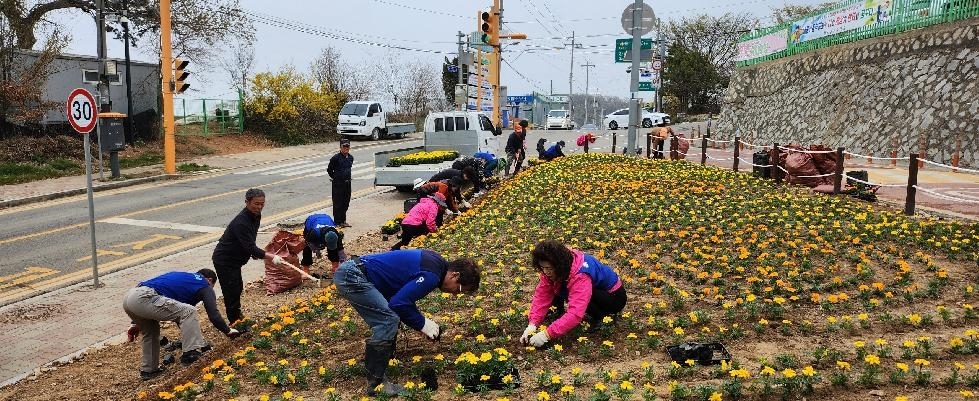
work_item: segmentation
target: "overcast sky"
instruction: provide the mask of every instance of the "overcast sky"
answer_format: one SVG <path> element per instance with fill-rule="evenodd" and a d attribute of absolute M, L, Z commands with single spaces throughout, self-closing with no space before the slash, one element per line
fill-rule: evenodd
<path fill-rule="evenodd" d="M 274 71 L 289 63 L 304 71 L 325 46 L 331 46 L 340 51 L 345 61 L 370 71 L 375 63 L 393 56 L 398 59 L 422 61 L 438 68 L 446 55 L 451 59 L 457 52 L 456 31 L 468 33 L 477 29 L 477 10 L 489 8 L 492 0 L 357 0 L 353 1 L 241 0 L 240 4 L 247 11 L 261 17 L 287 21 L 288 25 L 312 27 L 317 31 L 358 38 L 375 44 L 354 43 L 323 34 L 316 35 L 257 21 L 256 71 Z M 627 37 L 621 26 L 622 10 L 633 1 L 569 0 L 503 0 L 504 32 L 521 32 L 529 35 L 529 40 L 505 42 L 504 57 L 511 64 L 502 66 L 501 84 L 509 87 L 509 95 L 529 94 L 533 91 L 549 93 L 553 81 L 554 93 L 568 93 L 572 32 L 583 47 L 574 51 L 574 93 L 584 93 L 586 83 L 586 64 L 595 65 L 588 69 L 588 92 L 629 98 L 627 64 L 615 63 L 612 49 L 616 38 Z M 729 12 L 748 12 L 763 18 L 769 18 L 772 9 L 785 5 L 785 0 L 749 0 L 743 1 L 689 0 L 649 3 L 662 21 L 705 14 L 719 15 Z M 73 40 L 67 52 L 79 54 L 95 54 L 94 27 L 91 17 L 77 11 L 56 13 L 49 19 L 67 24 L 72 28 Z M 195 74 L 190 80 L 193 90 L 187 96 L 233 98 L 233 89 L 219 70 L 209 73 L 190 68 Z M 123 58 L 122 42 L 109 43 L 109 56 Z M 155 61 L 147 51 L 135 50 L 133 59 Z M 819 4 L 818 0 L 788 0 L 794 4 Z M 384 46 L 395 46 L 415 50 L 402 50 Z M 762 25 L 772 23 L 770 19 L 762 19 Z"/>

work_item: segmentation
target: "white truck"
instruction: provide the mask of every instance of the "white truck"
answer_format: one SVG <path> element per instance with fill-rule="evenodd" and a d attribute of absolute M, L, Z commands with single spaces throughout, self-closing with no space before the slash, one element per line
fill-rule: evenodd
<path fill-rule="evenodd" d="M 571 118 L 570 112 L 568 110 L 560 109 L 555 110 L 550 110 L 547 115 L 545 129 L 561 129 L 574 130 L 575 125 Z"/>
<path fill-rule="evenodd" d="M 352 101 L 345 104 L 341 109 L 338 116 L 337 132 L 343 138 L 348 138 L 356 136 L 368 137 L 372 140 L 377 140 L 383 137 L 389 137 L 402 138 L 407 134 L 415 132 L 415 127 L 413 123 L 389 123 L 380 103 L 376 101 Z"/>
<path fill-rule="evenodd" d="M 449 112 L 432 112 L 426 118 L 424 126 L 423 146 L 385 151 L 375 153 L 375 186 L 393 186 L 404 193 L 410 191 L 416 178 L 427 180 L 438 172 L 451 167 L 453 160 L 434 164 L 403 165 L 396 167 L 387 167 L 392 158 L 423 151 L 453 150 L 459 153 L 460 157 L 473 155 L 478 152 L 489 152 L 498 157 L 503 156 L 503 147 L 499 137 L 501 130 L 495 127 L 487 116 L 480 112 L 470 111 L 451 111 Z"/>

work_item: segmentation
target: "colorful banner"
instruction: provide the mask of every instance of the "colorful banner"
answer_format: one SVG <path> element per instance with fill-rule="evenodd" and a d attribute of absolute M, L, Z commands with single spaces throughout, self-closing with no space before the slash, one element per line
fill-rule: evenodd
<path fill-rule="evenodd" d="M 796 44 L 860 28 L 884 24 L 889 22 L 893 4 L 891 0 L 867 0 L 834 9 L 824 13 L 793 22 L 789 37 L 789 43 Z"/>
<path fill-rule="evenodd" d="M 764 36 L 747 41 L 738 43 L 738 55 L 735 61 L 744 61 L 766 56 L 787 49 L 787 44 L 786 39 L 789 33 L 785 28 L 771 33 Z"/>

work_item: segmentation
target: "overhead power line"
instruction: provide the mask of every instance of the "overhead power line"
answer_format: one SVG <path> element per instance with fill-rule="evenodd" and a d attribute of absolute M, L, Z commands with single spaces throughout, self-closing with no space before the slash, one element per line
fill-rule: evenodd
<path fill-rule="evenodd" d="M 505 64 L 519 76 L 532 86 L 538 91 L 542 93 L 546 93 L 548 91 L 543 90 L 537 83 L 533 81 L 528 78 L 518 70 L 506 59 L 501 59 Z"/>
<path fill-rule="evenodd" d="M 271 16 L 264 15 L 249 11 L 243 9 L 243 13 L 251 17 L 260 23 L 271 26 L 317 36 L 325 37 L 353 43 L 398 50 L 437 54 L 452 55 L 458 53 L 455 51 L 448 51 L 425 49 L 382 43 L 366 40 L 361 37 L 356 37 L 333 32 L 325 28 L 307 24 L 297 21 Z M 453 42 L 444 42 L 447 43 L 455 43 Z"/>
<path fill-rule="evenodd" d="M 433 14 L 448 16 L 452 17 L 459 18 L 469 19 L 469 17 L 447 13 L 442 11 L 420 8 L 388 1 L 382 0 L 372 0 L 378 3 L 404 8 L 417 11 L 425 12 Z"/>

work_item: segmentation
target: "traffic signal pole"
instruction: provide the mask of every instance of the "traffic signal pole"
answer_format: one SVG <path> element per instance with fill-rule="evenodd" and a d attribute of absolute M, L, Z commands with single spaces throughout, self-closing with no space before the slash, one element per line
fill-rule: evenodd
<path fill-rule="evenodd" d="M 162 79 L 162 92 L 163 96 L 162 115 L 164 134 L 164 171 L 168 174 L 175 174 L 175 136 L 172 79 L 172 69 L 171 17 L 170 0 L 160 0 L 161 59 L 160 64 Z"/>

